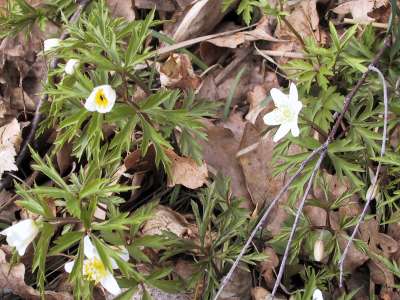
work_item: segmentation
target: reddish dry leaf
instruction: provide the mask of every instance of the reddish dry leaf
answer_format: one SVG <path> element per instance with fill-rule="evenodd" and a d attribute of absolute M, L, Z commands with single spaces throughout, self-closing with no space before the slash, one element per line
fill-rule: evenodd
<path fill-rule="evenodd" d="M 172 187 L 176 185 L 176 184 L 180 184 L 190 189 L 196 189 L 202 186 L 207 182 L 208 174 L 207 167 L 205 163 L 198 165 L 193 159 L 186 157 L 181 157 L 171 150 L 167 149 L 166 154 L 172 162 L 171 169 L 171 175 L 168 179 L 168 186 Z"/>
<path fill-rule="evenodd" d="M 161 65 L 157 63 L 157 69 L 160 74 L 161 87 L 180 88 L 186 90 L 194 90 L 198 88 L 201 82 L 200 78 L 194 73 L 193 69 L 192 64 L 188 55 L 184 54 L 180 54 L 174 53 L 167 59 L 165 63 Z"/>

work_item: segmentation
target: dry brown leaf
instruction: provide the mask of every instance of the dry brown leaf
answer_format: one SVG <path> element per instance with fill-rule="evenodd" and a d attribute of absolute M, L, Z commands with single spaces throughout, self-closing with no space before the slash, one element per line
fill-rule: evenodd
<path fill-rule="evenodd" d="M 56 157 L 57 164 L 61 175 L 69 168 L 70 168 L 73 161 L 72 154 L 72 144 L 70 143 L 65 143 L 62 148 L 57 152 Z"/>
<path fill-rule="evenodd" d="M 251 272 L 245 269 L 243 269 L 244 265 L 242 262 L 236 269 L 233 274 L 230 280 L 220 295 L 218 299 L 223 300 L 245 300 L 250 299 L 251 295 L 250 296 L 250 292 L 252 285 L 252 281 Z"/>
<path fill-rule="evenodd" d="M 223 16 L 229 12 L 229 8 L 225 11 L 221 10 L 223 0 L 201 0 L 193 2 L 195 3 L 186 9 L 183 14 L 178 17 L 178 21 L 170 28 L 165 29 L 167 32 L 171 33 L 173 39 L 177 42 L 186 40 L 210 33 L 213 28 L 222 20 Z"/>
<path fill-rule="evenodd" d="M 212 39 L 206 42 L 219 47 L 231 48 L 235 48 L 244 43 L 249 42 L 260 40 L 266 41 L 279 42 L 284 42 L 284 40 L 280 40 L 274 37 L 270 34 L 269 29 L 268 19 L 264 16 L 259 22 L 254 30 L 237 32 L 231 35 L 224 36 Z"/>
<path fill-rule="evenodd" d="M 227 120 L 222 123 L 222 127 L 229 129 L 233 134 L 236 140 L 239 141 L 242 139 L 243 134 L 246 124 L 245 120 L 243 119 L 243 115 L 240 111 L 235 111 L 230 114 Z"/>
<path fill-rule="evenodd" d="M 155 7 L 157 11 L 172 12 L 174 12 L 178 10 L 182 10 L 192 3 L 194 1 L 192 0 L 135 0 L 134 3 L 137 8 L 142 9 L 151 9 Z"/>
<path fill-rule="evenodd" d="M 246 187 L 243 172 L 236 157 L 236 154 L 239 148 L 239 141 L 236 140 L 234 135 L 231 130 L 213 124 L 209 122 L 206 122 L 208 140 L 207 142 L 199 141 L 203 149 L 203 157 L 210 171 L 214 173 L 212 169 L 216 172 L 220 173 L 231 178 L 231 182 L 232 192 L 234 196 L 250 199 L 250 197 Z M 249 209 L 252 206 L 249 200 L 242 204 Z"/>
<path fill-rule="evenodd" d="M 31 287 L 26 284 L 24 280 L 25 272 L 25 267 L 21 262 L 11 267 L 11 265 L 6 261 L 6 257 L 4 252 L 0 249 L 0 289 L 8 289 L 14 294 L 19 296 L 23 299 L 30 299 L 32 300 L 41 299 L 40 292 Z M 46 291 L 45 294 L 45 299 L 52 300 L 71 300 L 73 299 L 72 295 L 65 293 L 60 292 Z"/>
<path fill-rule="evenodd" d="M 275 269 L 279 264 L 279 259 L 277 255 L 274 250 L 270 247 L 268 247 L 264 249 L 263 253 L 267 256 L 266 260 L 260 263 L 260 271 L 268 288 L 272 289 L 275 283 Z"/>
<path fill-rule="evenodd" d="M 20 126 L 17 120 L 13 119 L 9 124 L 0 127 L 0 179 L 5 171 L 17 171 L 18 167 L 15 164 L 15 157 L 19 148 L 21 140 L 21 131 Z"/>
<path fill-rule="evenodd" d="M 158 205 L 155 209 L 152 218 L 144 223 L 141 231 L 143 235 L 160 235 L 164 231 L 169 231 L 182 238 L 192 238 L 197 236 L 197 228 L 192 224 L 188 222 L 184 216 L 176 212 L 168 207 L 162 205 Z"/>
<path fill-rule="evenodd" d="M 166 154 L 172 162 L 171 169 L 171 175 L 168 179 L 168 186 L 172 187 L 176 185 L 176 184 L 180 184 L 190 189 L 196 189 L 204 185 L 207 181 L 208 173 L 206 164 L 198 165 L 193 159 L 186 157 L 181 157 L 171 150 L 167 149 Z"/>
<path fill-rule="evenodd" d="M 262 287 L 256 287 L 251 289 L 252 300 L 269 300 L 271 295 L 271 294 L 269 291 Z M 275 296 L 274 299 L 279 300 L 286 300 L 286 298 L 277 296 Z"/>
<path fill-rule="evenodd" d="M 200 78 L 195 74 L 189 56 L 186 54 L 180 54 L 174 53 L 167 59 L 165 63 L 156 65 L 158 71 L 160 75 L 161 86 L 163 87 L 180 88 L 186 90 L 190 89 L 194 90 L 198 88 L 201 82 Z"/>
<path fill-rule="evenodd" d="M 131 21 L 135 20 L 135 13 L 133 9 L 133 2 L 135 1 L 127 0 L 107 0 L 107 4 L 111 13 L 114 17 L 122 17 L 129 21 Z"/>
<path fill-rule="evenodd" d="M 367 15 L 374 11 L 372 10 L 388 5 L 388 0 L 350 0 L 338 5 L 333 11 L 338 14 L 343 15 L 350 13 L 355 21 L 362 22 L 372 22 L 376 20 Z"/>

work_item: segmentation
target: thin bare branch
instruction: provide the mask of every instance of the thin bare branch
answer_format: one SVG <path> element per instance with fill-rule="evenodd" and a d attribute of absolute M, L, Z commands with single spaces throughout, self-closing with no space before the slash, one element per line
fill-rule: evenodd
<path fill-rule="evenodd" d="M 373 193 L 367 193 L 366 203 L 363 208 L 362 212 L 356 225 L 349 239 L 348 240 L 339 262 L 339 268 L 340 272 L 339 281 L 339 286 L 342 287 L 343 283 L 344 266 L 344 262 L 348 253 L 349 249 L 360 226 L 366 214 L 369 207 L 370 203 L 373 198 Z M 379 69 L 372 65 L 368 69 L 377 73 L 381 80 L 383 88 L 384 112 L 384 124 L 383 128 L 381 149 L 380 153 L 380 157 L 383 157 L 385 153 L 387 136 L 388 107 L 387 86 L 385 79 L 382 73 Z M 374 191 L 376 187 L 381 168 L 381 162 L 379 162 L 373 179 L 372 180 L 372 191 Z"/>

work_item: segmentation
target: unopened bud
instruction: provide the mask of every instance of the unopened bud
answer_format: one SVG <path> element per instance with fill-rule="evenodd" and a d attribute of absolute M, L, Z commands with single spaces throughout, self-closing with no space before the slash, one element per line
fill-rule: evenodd
<path fill-rule="evenodd" d="M 323 300 L 323 295 L 321 291 L 322 290 L 316 289 L 315 289 L 313 293 L 312 300 Z"/>
<path fill-rule="evenodd" d="M 324 244 L 323 240 L 319 239 L 315 241 L 314 246 L 313 253 L 314 251 L 314 260 L 318 262 L 320 262 L 324 257 Z"/>

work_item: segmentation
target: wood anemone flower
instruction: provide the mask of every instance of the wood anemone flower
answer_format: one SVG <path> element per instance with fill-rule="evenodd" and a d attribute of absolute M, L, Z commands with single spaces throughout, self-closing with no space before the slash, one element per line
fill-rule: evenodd
<path fill-rule="evenodd" d="M 15 247 L 19 255 L 22 256 L 24 255 L 26 250 L 29 245 L 35 238 L 39 232 L 39 228 L 33 219 L 26 219 L 15 224 L 7 228 L 0 232 L 1 235 L 6 235 L 6 241 L 11 247 Z"/>
<path fill-rule="evenodd" d="M 84 236 L 84 254 L 86 258 L 83 262 L 83 268 L 82 273 L 85 278 L 89 281 L 94 281 L 96 285 L 99 283 L 111 294 L 115 296 L 120 294 L 121 290 L 115 278 L 111 272 L 106 267 L 101 260 L 97 250 L 91 241 L 89 236 Z M 71 273 L 72 270 L 75 263 L 75 261 L 71 261 L 66 263 L 64 267 L 66 272 Z M 129 255 L 125 249 L 123 249 L 120 254 L 121 258 L 126 261 L 129 259 Z M 111 257 L 111 267 L 116 270 L 118 267 L 115 261 Z"/>
<path fill-rule="evenodd" d="M 114 89 L 109 85 L 101 85 L 94 88 L 89 96 L 86 100 L 85 105 L 84 105 L 87 110 L 92 112 L 96 111 L 100 113 L 105 113 L 110 112 L 115 103 L 116 99 L 116 93 Z"/>
<path fill-rule="evenodd" d="M 296 85 L 291 82 L 289 95 L 286 95 L 279 90 L 275 88 L 271 89 L 270 93 L 274 103 L 276 107 L 273 111 L 265 115 L 263 119 L 266 125 L 280 125 L 273 139 L 274 142 L 278 142 L 282 138 L 291 130 L 292 135 L 296 137 L 299 136 L 298 117 L 303 105 L 298 99 L 298 94 Z"/>

